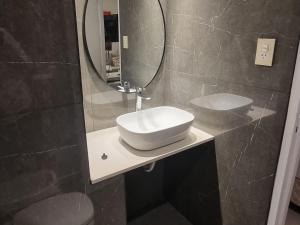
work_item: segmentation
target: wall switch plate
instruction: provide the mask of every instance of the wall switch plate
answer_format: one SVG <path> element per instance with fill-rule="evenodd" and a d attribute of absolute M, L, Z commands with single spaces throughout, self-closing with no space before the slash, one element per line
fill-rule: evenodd
<path fill-rule="evenodd" d="M 271 39 L 259 38 L 257 44 L 256 56 L 255 63 L 257 65 L 268 66 L 272 66 L 273 64 L 274 51 L 275 47 L 276 39 Z"/>
<path fill-rule="evenodd" d="M 124 49 L 128 49 L 129 45 L 128 47 L 128 36 L 123 36 L 123 47 Z"/>

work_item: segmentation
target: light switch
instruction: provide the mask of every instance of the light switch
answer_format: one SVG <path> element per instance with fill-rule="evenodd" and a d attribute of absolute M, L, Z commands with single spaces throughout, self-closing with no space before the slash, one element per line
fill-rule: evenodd
<path fill-rule="evenodd" d="M 128 36 L 123 36 L 123 47 L 124 49 L 128 49 L 129 45 L 128 47 Z"/>
<path fill-rule="evenodd" d="M 271 66 L 272 66 L 273 62 L 274 52 L 275 47 L 276 39 L 265 39 L 259 38 L 257 43 L 257 47 L 255 63 L 256 65 Z"/>

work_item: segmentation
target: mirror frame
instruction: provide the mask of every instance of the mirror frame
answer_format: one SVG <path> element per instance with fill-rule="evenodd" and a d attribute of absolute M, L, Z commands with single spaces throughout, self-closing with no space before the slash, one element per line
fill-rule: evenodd
<path fill-rule="evenodd" d="M 97 70 L 92 60 L 88 47 L 86 36 L 86 28 L 85 24 L 86 20 L 86 15 L 87 7 L 89 0 L 86 0 L 85 2 L 83 15 L 82 26 L 82 34 L 83 40 L 84 50 L 91 65 L 94 71 L 101 80 L 108 86 L 114 90 L 120 92 L 130 94 L 134 92 L 125 92 L 121 90 L 119 90 L 111 86 L 105 82 L 101 75 Z M 163 49 L 161 59 L 155 74 L 154 74 L 152 78 L 145 86 L 146 87 L 134 87 L 134 89 L 139 88 L 145 88 L 149 86 L 153 81 L 158 74 L 161 67 L 162 66 L 165 55 L 166 49 L 166 39 L 167 35 L 166 28 L 166 23 L 165 16 L 162 5 L 160 1 L 161 0 L 155 0 L 158 2 L 162 15 L 164 34 L 164 38 Z M 120 32 L 120 15 L 119 18 L 119 41 L 121 41 Z M 120 73 L 121 78 L 122 76 L 122 68 L 120 67 L 121 68 Z M 119 1 L 123 1 L 121 0 L 117 0 L 118 2 L 118 8 L 119 6 Z M 120 44 L 120 49 L 121 47 L 121 42 Z M 120 55 L 120 59 L 122 60 L 121 57 Z M 102 0 L 97 0 L 100 1 Z M 119 12 L 119 7 L 118 10 Z"/>

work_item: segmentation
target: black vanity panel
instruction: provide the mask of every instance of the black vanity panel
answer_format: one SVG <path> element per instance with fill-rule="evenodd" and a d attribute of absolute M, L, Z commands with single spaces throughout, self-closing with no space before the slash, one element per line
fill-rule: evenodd
<path fill-rule="evenodd" d="M 153 171 L 149 173 L 145 172 L 144 167 L 137 169 L 127 173 L 125 177 L 126 197 L 127 216 L 127 220 L 130 221 L 135 218 L 142 215 L 151 210 L 166 202 L 166 199 L 164 195 L 164 161 L 156 162 L 156 165 Z"/>
<path fill-rule="evenodd" d="M 217 169 L 214 143 L 210 142 L 187 151 L 173 156 L 165 160 L 165 166 L 164 175 L 165 179 L 164 192 L 166 197 L 171 204 L 194 225 L 221 225 L 222 223 L 220 205 L 219 190 Z"/>
<path fill-rule="evenodd" d="M 215 150 L 214 141 L 209 143 L 199 146 L 157 162 L 155 169 L 150 173 L 146 173 L 143 167 L 130 172 L 125 175 L 126 185 L 126 194 L 127 216 L 128 222 L 134 220 L 132 224 L 141 224 L 142 221 L 166 221 L 166 216 L 162 215 L 168 213 L 170 218 L 177 218 L 181 213 L 191 224 L 198 225 L 221 225 L 222 223 L 220 204 L 218 177 L 217 171 Z M 176 210 L 172 210 L 173 206 Z"/>

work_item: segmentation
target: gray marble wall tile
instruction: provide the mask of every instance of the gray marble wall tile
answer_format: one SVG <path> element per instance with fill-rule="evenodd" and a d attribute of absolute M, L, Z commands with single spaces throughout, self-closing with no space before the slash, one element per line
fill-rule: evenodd
<path fill-rule="evenodd" d="M 274 20 L 272 8 L 280 9 L 280 6 L 270 7 L 269 2 L 265 3 L 260 1 L 239 3 L 238 1 L 222 2 L 209 1 L 204 1 L 177 3 L 177 1 L 173 1 L 169 3 L 166 11 L 167 25 L 167 44 L 174 49 L 173 59 L 178 63 L 177 55 L 185 51 L 188 53 L 184 58 L 180 57 L 181 61 L 188 68 L 195 68 L 191 70 L 180 68 L 180 64 L 175 63 L 172 71 L 188 73 L 193 73 L 198 76 L 214 77 L 222 82 L 225 81 L 275 90 L 284 92 L 290 88 L 295 56 L 297 51 L 298 39 L 299 32 L 292 28 L 300 18 L 295 12 L 298 10 L 293 7 L 295 3 L 291 2 L 283 7 L 286 10 L 291 9 L 292 13 L 285 13 L 276 14 L 276 19 L 280 20 L 287 19 L 281 24 L 279 23 L 275 26 L 269 26 L 270 22 Z M 254 65 L 254 61 L 256 46 L 256 41 L 258 37 L 278 38 L 273 68 L 266 68 Z M 211 8 L 205 12 L 201 11 L 207 7 Z M 243 19 L 235 19 L 240 17 L 244 13 Z M 294 32 L 285 31 L 283 34 L 281 30 L 289 30 Z M 272 18 L 272 20 L 264 18 L 267 16 Z M 190 66 L 192 61 L 194 61 L 194 66 Z M 226 26 L 229 22 L 231 26 Z"/>
<path fill-rule="evenodd" d="M 165 104 L 170 104 L 192 112 L 196 115 L 195 126 L 217 135 L 215 146 L 219 179 L 223 224 L 229 225 L 242 224 L 262 224 L 266 223 L 276 168 L 281 142 L 292 80 L 300 30 L 296 28 L 300 18 L 299 14 L 300 6 L 297 2 L 292 0 L 287 2 L 273 1 L 215 1 L 203 0 L 176 1 L 167 1 L 165 12 L 167 20 L 167 45 L 165 81 Z M 220 119 L 221 125 L 211 124 L 209 120 L 209 115 L 203 114 L 201 110 L 190 103 L 192 99 L 216 93 L 230 93 L 250 98 L 254 101 L 252 110 L 245 114 L 226 115 Z M 273 68 L 254 66 L 257 38 L 277 38 Z M 232 123 L 225 125 L 221 123 L 233 119 Z"/>
<path fill-rule="evenodd" d="M 257 121 L 249 125 L 239 128 L 220 136 L 216 137 L 216 150 L 220 191 L 221 203 L 223 219 L 223 224 L 265 224 L 268 216 L 270 201 L 280 147 L 278 144 L 274 144 L 269 138 L 269 134 L 258 126 Z"/>
<path fill-rule="evenodd" d="M 290 95 L 284 93 L 248 86 L 227 82 L 215 82 L 214 79 L 201 78 L 194 75 L 168 71 L 165 75 L 170 81 L 165 87 L 167 93 L 166 98 L 168 103 L 173 105 L 190 111 L 196 115 L 197 120 L 203 123 L 204 128 L 209 127 L 213 127 L 214 124 L 209 124 L 207 114 L 203 114 L 200 108 L 192 103 L 192 100 L 200 97 L 217 93 L 230 93 L 249 98 L 253 100 L 253 105 L 252 110 L 245 114 L 237 112 L 232 113 L 232 116 L 237 119 L 231 124 L 222 128 L 216 126 L 214 134 L 217 134 L 246 124 L 252 121 L 268 117 L 268 119 L 274 121 L 271 127 L 267 129 L 271 132 L 282 131 L 286 114 L 286 109 Z M 279 133 L 276 137 L 280 143 L 281 137 L 282 132 Z M 271 113 L 271 118 L 267 115 Z"/>
<path fill-rule="evenodd" d="M 80 81 L 79 65 L 71 65 L 56 63 L 0 63 L 0 72 L 2 75 L 0 78 L 0 117 L 7 116 L 7 115 L 21 113 L 61 106 L 80 103 L 82 102 L 82 95 Z"/>
<path fill-rule="evenodd" d="M 1 215 L 10 210 L 16 210 L 40 199 L 62 192 L 59 186 L 60 181 L 68 177 L 77 176 L 79 186 L 82 173 L 82 145 L 81 138 L 84 137 L 84 127 L 82 121 L 81 104 L 73 107 L 59 108 L 51 110 L 18 115 L 3 119 L 0 126 L 1 128 L 0 185 L 1 193 Z M 69 185 L 65 190 L 73 190 L 72 185 Z M 9 133 L 6 131 L 8 126 Z"/>
<path fill-rule="evenodd" d="M 220 82 L 213 84 L 210 80 L 204 79 L 200 79 L 194 75 L 173 72 L 169 72 L 170 82 L 167 99 L 170 104 L 187 110 L 193 112 L 196 117 L 196 123 L 198 127 L 216 135 L 217 135 L 215 148 L 219 175 L 220 190 L 223 224 L 229 225 L 240 224 L 264 224 L 267 219 L 274 179 L 284 126 L 287 106 L 289 98 L 288 94 L 268 90 L 254 87 L 239 85 L 234 83 Z M 246 115 L 235 115 L 234 123 L 227 126 L 216 126 L 207 123 L 208 115 L 202 114 L 199 108 L 191 105 L 190 100 L 199 96 L 227 92 L 251 98 L 254 102 L 253 110 Z"/>
<path fill-rule="evenodd" d="M 75 14 L 73 2 L 72 0 L 57 0 L 35 1 L 30 0 L 26 1 L 19 0 L 15 1 L 3 0 L 1 2 L 0 13 L 1 17 L 0 28 L 0 47 L 1 53 L 0 62 L 54 62 L 78 64 L 77 42 Z"/>
<path fill-rule="evenodd" d="M 20 114 L 1 119 L 1 135 L 0 142 L 3 147 L 0 156 L 16 155 L 20 155 L 26 153 L 41 153 L 61 148 L 66 148 L 78 145 L 85 132 L 81 119 L 82 114 L 81 111 L 81 104 L 68 107 L 53 109 L 45 111 L 22 114 Z"/>
<path fill-rule="evenodd" d="M 217 27 L 221 27 L 232 32 L 236 34 L 247 35 L 250 33 L 263 34 L 274 33 L 278 35 L 276 36 L 281 36 L 289 38 L 298 38 L 298 30 L 293 28 L 294 23 L 298 23 L 300 19 L 299 14 L 300 11 L 298 2 L 291 0 L 283 2 L 279 0 L 271 1 L 265 1 L 247 1 L 243 2 L 237 1 L 230 1 L 224 9 L 222 14 L 217 17 L 215 21 Z M 239 17 L 239 20 L 234 19 Z"/>
<path fill-rule="evenodd" d="M 125 201 L 124 176 L 119 176 L 114 178 L 89 187 L 88 190 L 88 194 L 92 200 L 94 204 L 95 210 L 95 225 L 126 225 L 126 208 Z"/>
<path fill-rule="evenodd" d="M 87 170 L 86 148 L 82 101 L 81 85 L 79 67 L 74 3 L 72 0 L 54 1 L 4 1 L 0 2 L 0 131 L 0 224 L 5 224 L 13 218 L 15 212 L 51 196 L 67 192 L 84 191 L 85 183 L 88 179 Z"/>

